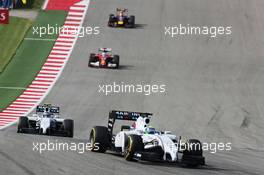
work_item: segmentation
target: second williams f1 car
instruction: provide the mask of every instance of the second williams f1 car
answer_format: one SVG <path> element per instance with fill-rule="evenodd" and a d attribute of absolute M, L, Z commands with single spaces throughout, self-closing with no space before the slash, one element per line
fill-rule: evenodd
<path fill-rule="evenodd" d="M 49 104 L 46 104 L 42 105 L 38 105 L 36 109 L 36 113 L 31 116 L 24 116 L 20 117 L 18 122 L 17 133 L 26 133 L 37 134 L 52 135 L 68 137 L 73 137 L 74 131 L 74 121 L 70 119 L 64 119 L 60 118 L 59 114 L 60 108 L 56 106 L 52 106 Z"/>

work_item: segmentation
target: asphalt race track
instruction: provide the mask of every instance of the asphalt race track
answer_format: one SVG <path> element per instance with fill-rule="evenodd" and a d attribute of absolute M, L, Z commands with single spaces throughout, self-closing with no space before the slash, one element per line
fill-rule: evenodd
<path fill-rule="evenodd" d="M 16 126 L 12 126 L 0 132 L 0 174 L 30 174 L 55 174 L 140 175 L 168 175 L 172 174 L 187 175 L 191 174 L 202 175 L 206 174 L 258 175 L 264 174 L 263 164 L 264 156 L 264 90 L 264 52 L 262 48 L 264 41 L 263 29 L 264 25 L 264 0 L 220 0 L 216 1 L 206 0 L 97 0 L 91 3 L 83 26 L 100 26 L 100 35 L 92 35 L 79 38 L 71 57 L 60 79 L 44 102 L 60 105 L 64 116 L 75 120 L 75 135 L 73 139 L 53 137 L 28 135 L 17 135 Z M 158 163 L 138 162 L 127 162 L 123 158 L 109 154 L 100 154 L 88 152 L 81 154 L 71 151 L 51 151 L 40 154 L 32 149 L 32 142 L 61 141 L 74 142 L 87 141 L 91 127 L 95 125 L 107 125 L 108 110 L 113 109 L 149 112 L 154 112 L 152 127 L 170 130 L 187 137 L 198 138 L 206 142 L 232 142 L 232 151 L 221 151 L 214 154 L 205 152 L 207 166 L 193 169 L 175 165 L 166 165 Z M 164 34 L 164 27 L 181 24 L 189 24 L 201 26 L 232 26 L 232 35 L 213 38 L 206 36 L 180 36 L 172 38 Z M 112 84 L 113 82 L 131 84 L 166 84 L 166 93 L 147 95 L 134 93 L 124 93 L 105 95 L 99 92 L 99 85 Z M 111 47 L 115 53 L 120 54 L 121 70 L 96 69 L 87 68 L 89 54 L 96 51 L 98 47 Z M 128 8 L 130 13 L 136 16 L 137 29 L 113 29 L 107 27 L 108 15 L 114 12 L 117 7 Z"/>

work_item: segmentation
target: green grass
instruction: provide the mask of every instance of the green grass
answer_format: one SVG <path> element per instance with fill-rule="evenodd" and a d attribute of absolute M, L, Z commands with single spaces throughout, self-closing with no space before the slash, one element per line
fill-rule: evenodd
<path fill-rule="evenodd" d="M 54 44 L 55 41 L 23 40 L 16 53 L 2 74 L 0 74 L 0 110 L 3 110 L 5 108 L 21 94 L 24 91 L 20 89 L 6 89 L 2 87 L 26 87 L 30 84 L 41 68 Z M 40 12 L 36 20 L 33 24 L 33 26 L 41 26 L 53 25 L 61 26 L 63 23 L 67 13 L 63 11 L 40 11 Z M 26 33 L 26 38 L 38 38 L 38 36 L 33 34 L 33 27 Z M 57 34 L 47 36 L 49 35 L 42 36 L 42 38 L 49 38 L 53 39 L 57 38 Z"/>
<path fill-rule="evenodd" d="M 11 59 L 15 53 L 17 49 L 24 37 L 27 31 L 31 25 L 31 21 L 30 21 L 26 19 L 15 17 L 10 17 L 10 23 L 7 25 L 1 25 L 0 28 L 0 49 L 1 47 L 0 56 L 0 73 L 2 72 Z"/>

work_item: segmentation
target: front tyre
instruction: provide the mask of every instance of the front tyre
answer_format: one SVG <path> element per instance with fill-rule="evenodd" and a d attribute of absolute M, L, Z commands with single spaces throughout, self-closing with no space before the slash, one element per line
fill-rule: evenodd
<path fill-rule="evenodd" d="M 90 54 L 90 55 L 88 63 L 88 67 L 91 67 L 91 63 L 94 62 L 98 61 L 97 60 L 96 55 L 94 53 Z"/>
<path fill-rule="evenodd" d="M 141 136 L 137 135 L 128 135 L 127 145 L 126 143 L 125 148 L 124 156 L 127 161 L 133 161 L 134 159 L 134 154 L 137 152 L 143 151 L 144 150 L 144 146 Z"/>
<path fill-rule="evenodd" d="M 119 58 L 120 60 L 119 55 L 114 55 L 113 58 L 112 63 L 116 64 L 116 67 L 114 68 L 118 69 L 119 67 Z"/>
<path fill-rule="evenodd" d="M 24 117 L 20 117 L 18 123 L 17 133 L 23 133 L 24 131 L 22 130 L 27 129 L 29 128 L 29 124 L 28 117 L 22 116 Z"/>
<path fill-rule="evenodd" d="M 196 167 L 200 165 L 204 165 L 205 164 L 205 160 L 203 156 L 203 154 L 202 145 L 200 141 L 196 139 L 189 139 L 185 144 L 185 148 L 187 149 L 183 151 L 182 162 L 189 167 Z"/>
<path fill-rule="evenodd" d="M 186 144 L 186 148 L 187 148 L 183 153 L 186 155 L 198 156 L 202 156 L 203 154 L 202 145 L 200 141 L 196 139 L 189 139 Z"/>

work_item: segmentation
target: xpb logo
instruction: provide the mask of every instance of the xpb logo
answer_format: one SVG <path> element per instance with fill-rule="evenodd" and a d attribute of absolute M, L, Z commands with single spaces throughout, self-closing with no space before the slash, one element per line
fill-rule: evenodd
<path fill-rule="evenodd" d="M 0 9 L 0 24 L 8 24 L 9 22 L 9 11 L 6 9 Z"/>

